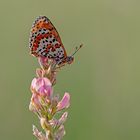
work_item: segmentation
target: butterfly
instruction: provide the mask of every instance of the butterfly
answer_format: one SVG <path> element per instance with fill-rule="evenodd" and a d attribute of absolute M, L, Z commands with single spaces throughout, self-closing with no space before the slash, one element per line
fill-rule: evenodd
<path fill-rule="evenodd" d="M 29 44 L 30 52 L 33 56 L 38 57 L 44 57 L 46 58 L 55 60 L 56 64 L 56 65 L 61 66 L 59 65 L 70 64 L 72 63 L 74 59 L 74 55 L 82 46 L 81 44 L 79 48 L 76 48 L 75 52 L 70 56 L 67 56 L 67 54 L 58 32 L 57 31 L 56 29 L 49 19 L 45 16 L 40 16 L 36 18 L 36 19 L 33 23 L 30 33 Z"/>

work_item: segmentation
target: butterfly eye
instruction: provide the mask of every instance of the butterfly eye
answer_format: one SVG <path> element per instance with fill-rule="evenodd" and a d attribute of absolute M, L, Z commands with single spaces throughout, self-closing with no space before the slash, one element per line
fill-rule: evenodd
<path fill-rule="evenodd" d="M 70 64 L 73 62 L 74 58 L 75 57 L 69 56 L 68 56 L 66 60 L 67 63 Z"/>

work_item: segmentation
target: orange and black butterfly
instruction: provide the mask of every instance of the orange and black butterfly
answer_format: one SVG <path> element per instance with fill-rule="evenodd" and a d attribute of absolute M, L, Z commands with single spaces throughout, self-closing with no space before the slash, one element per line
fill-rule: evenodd
<path fill-rule="evenodd" d="M 78 48 L 76 50 L 71 56 L 67 56 L 67 54 L 63 44 L 62 43 L 61 39 L 56 29 L 49 19 L 45 16 L 39 16 L 34 22 L 31 29 L 29 42 L 30 52 L 33 56 L 38 57 L 44 57 L 46 58 L 55 60 L 57 65 L 60 66 L 58 65 L 66 64 L 66 63 L 70 64 L 72 63 L 74 58 L 73 56 L 82 46 L 82 45 Z"/>

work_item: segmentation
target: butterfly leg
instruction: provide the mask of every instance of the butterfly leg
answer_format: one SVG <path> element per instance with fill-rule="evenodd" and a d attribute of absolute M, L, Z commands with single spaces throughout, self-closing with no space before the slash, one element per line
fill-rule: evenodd
<path fill-rule="evenodd" d="M 58 69 L 59 69 L 66 65 L 66 63 L 62 64 L 55 68 Z"/>

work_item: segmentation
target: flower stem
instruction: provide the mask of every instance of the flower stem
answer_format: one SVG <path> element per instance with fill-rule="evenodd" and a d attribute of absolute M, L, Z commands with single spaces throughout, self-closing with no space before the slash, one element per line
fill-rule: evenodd
<path fill-rule="evenodd" d="M 53 135 L 51 131 L 48 131 L 48 140 L 54 140 L 53 137 Z"/>

